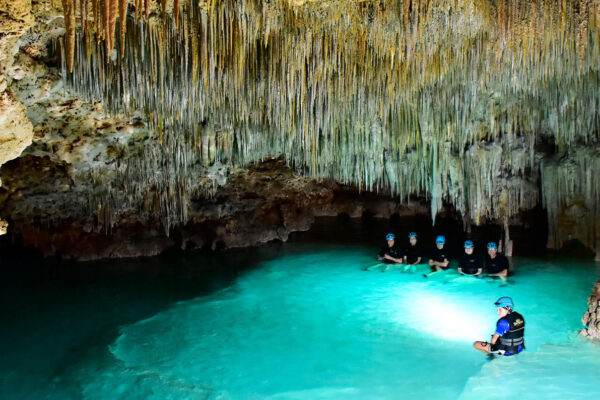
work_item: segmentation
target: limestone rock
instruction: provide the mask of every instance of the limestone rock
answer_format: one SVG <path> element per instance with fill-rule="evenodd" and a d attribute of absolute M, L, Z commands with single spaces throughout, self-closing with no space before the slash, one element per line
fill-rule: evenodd
<path fill-rule="evenodd" d="M 7 89 L 5 92 L 0 94 L 0 166 L 7 161 L 15 158 L 20 155 L 23 150 L 32 143 L 33 133 L 33 127 L 26 114 L 26 108 L 15 96 L 11 89 Z"/>
<path fill-rule="evenodd" d="M 593 289 L 592 294 L 588 300 L 588 305 L 589 307 L 582 319 L 582 323 L 588 328 L 583 329 L 580 333 L 582 336 L 596 339 L 600 339 L 600 281 L 597 281 Z"/>
<path fill-rule="evenodd" d="M 27 118 L 24 105 L 18 100 L 9 86 L 10 82 L 5 73 L 12 65 L 14 56 L 18 49 L 19 39 L 33 23 L 33 16 L 31 12 L 31 0 L 11 0 L 0 2 L 0 166 L 7 161 L 17 157 L 31 142 L 33 134 L 32 124 Z M 8 223 L 0 219 L 0 235 L 6 234 Z M 0 187 L 2 183 L 0 179 Z"/>

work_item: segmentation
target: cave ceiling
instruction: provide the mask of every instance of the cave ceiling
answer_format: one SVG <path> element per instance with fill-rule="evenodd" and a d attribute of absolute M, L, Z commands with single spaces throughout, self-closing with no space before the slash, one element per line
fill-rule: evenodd
<path fill-rule="evenodd" d="M 600 31 L 600 2 L 596 0 L 374 0 L 221 0 L 191 1 L 59 0 L 52 3 L 63 12 L 65 33 L 52 42 L 50 51 L 60 55 L 60 64 L 66 88 L 83 101 L 101 104 L 106 115 L 138 121 L 146 128 L 143 140 L 135 137 L 135 146 L 125 140 L 114 146 L 118 161 L 78 171 L 82 179 L 93 179 L 96 184 L 90 200 L 95 213 L 104 208 L 118 209 L 124 192 L 130 205 L 147 200 L 147 188 L 152 186 L 156 203 L 171 225 L 186 222 L 185 208 L 191 197 L 208 197 L 225 181 L 228 170 L 270 157 L 281 157 L 302 174 L 319 179 L 330 179 L 365 190 L 387 193 L 402 200 L 419 195 L 430 201 L 432 218 L 448 204 L 475 224 L 490 219 L 504 221 L 541 203 L 549 212 L 549 223 L 556 228 L 566 206 L 580 200 L 593 221 L 598 221 L 600 186 L 591 174 L 598 172 Z M 591 227 L 586 242 L 598 241 Z M 551 239 L 557 242 L 566 240 L 559 235 Z"/>

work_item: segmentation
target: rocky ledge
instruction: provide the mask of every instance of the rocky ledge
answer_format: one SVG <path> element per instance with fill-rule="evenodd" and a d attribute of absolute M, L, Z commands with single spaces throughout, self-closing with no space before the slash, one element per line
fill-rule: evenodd
<path fill-rule="evenodd" d="M 82 211 L 85 206 L 85 193 L 71 187 L 67 164 L 53 162 L 47 157 L 28 155 L 9 162 L 2 168 L 7 181 L 0 198 L 4 205 L 3 213 L 10 216 L 12 228 L 8 238 L 23 247 L 35 249 L 45 256 L 59 255 L 64 258 L 83 260 L 99 258 L 147 256 L 158 254 L 169 248 L 192 249 L 206 248 L 211 249 L 246 247 L 274 240 L 286 241 L 290 232 L 308 230 L 316 217 L 345 214 L 351 217 L 359 217 L 365 213 L 383 218 L 393 215 L 427 215 L 429 210 L 425 201 L 401 202 L 390 196 L 367 193 L 357 194 L 357 189 L 326 180 L 320 181 L 299 176 L 280 159 L 269 159 L 229 173 L 226 184 L 219 188 L 211 198 L 199 197 L 188 205 L 188 223 L 164 231 L 164 221 L 151 209 L 141 211 L 133 207 L 118 214 L 118 219 L 111 229 L 100 228 L 93 214 L 82 218 Z M 38 215 L 37 219 L 30 219 L 31 214 Z"/>
<path fill-rule="evenodd" d="M 582 336 L 596 339 L 600 339 L 600 281 L 597 281 L 593 289 L 592 294 L 588 299 L 588 303 L 589 307 L 582 319 L 583 324 L 587 327 L 580 332 Z"/>

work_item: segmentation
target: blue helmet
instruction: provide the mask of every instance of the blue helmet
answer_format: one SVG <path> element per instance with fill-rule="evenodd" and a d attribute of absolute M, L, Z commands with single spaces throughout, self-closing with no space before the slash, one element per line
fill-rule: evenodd
<path fill-rule="evenodd" d="M 474 247 L 474 245 L 472 241 L 470 240 L 468 240 L 464 242 L 464 248 Z"/>
<path fill-rule="evenodd" d="M 409 233 L 408 237 L 410 238 L 415 237 L 416 239 L 417 235 L 415 232 L 410 232 L 412 233 Z"/>
<path fill-rule="evenodd" d="M 395 239 L 395 235 L 392 233 L 388 233 L 386 236 L 386 240 L 388 240 Z"/>
<path fill-rule="evenodd" d="M 494 303 L 496 307 L 508 308 L 512 309 L 514 306 L 513 300 L 510 297 L 504 296 L 502 297 L 501 297 Z"/>
<path fill-rule="evenodd" d="M 441 244 L 441 245 L 445 244 L 445 237 L 442 235 L 440 235 L 436 237 L 436 244 Z"/>
<path fill-rule="evenodd" d="M 487 248 L 488 250 L 491 249 L 496 249 L 497 251 L 498 247 L 497 244 L 494 242 L 490 242 L 487 244 Z"/>

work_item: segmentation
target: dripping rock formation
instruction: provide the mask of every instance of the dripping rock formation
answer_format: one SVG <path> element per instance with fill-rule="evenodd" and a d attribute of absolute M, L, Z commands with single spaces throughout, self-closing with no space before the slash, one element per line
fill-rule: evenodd
<path fill-rule="evenodd" d="M 20 0 L 0 3 L 0 177 L 0 216 L 11 222 L 11 240 L 37 249 L 46 255 L 57 254 L 80 259 L 155 254 L 169 247 L 234 247 L 287 238 L 290 231 L 308 229 L 314 216 L 369 211 L 384 217 L 399 212 L 427 213 L 433 218 L 452 209 L 468 224 L 496 223 L 506 227 L 518 223 L 523 213 L 542 204 L 548 215 L 548 247 L 557 248 L 575 238 L 600 255 L 600 97 L 600 1 L 484 0 L 270 0 L 147 1 L 135 0 Z"/>

